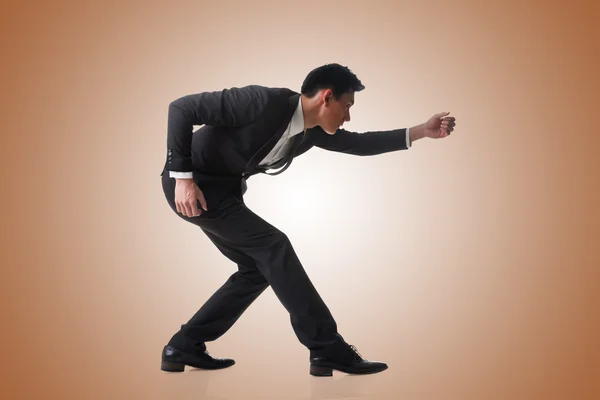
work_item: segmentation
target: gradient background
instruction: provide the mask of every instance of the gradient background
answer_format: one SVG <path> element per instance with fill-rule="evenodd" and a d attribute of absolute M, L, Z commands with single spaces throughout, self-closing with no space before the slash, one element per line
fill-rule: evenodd
<path fill-rule="evenodd" d="M 23 2 L 1 5 L 0 22 L 2 49 L 2 234 L 2 330 L 1 397 L 8 399 L 309 399 L 600 399 L 600 164 L 598 157 L 600 114 L 600 7 L 598 1 L 522 2 L 455 1 L 451 2 L 345 1 L 84 2 Z M 348 129 L 358 132 L 414 126 L 438 112 L 450 111 L 458 125 L 448 139 L 416 141 L 410 150 L 371 157 L 357 157 L 316 148 L 303 155 L 283 175 L 252 177 L 246 197 L 248 206 L 289 236 L 304 266 L 338 322 L 340 333 L 368 359 L 388 361 L 390 368 L 381 374 L 360 377 L 338 373 L 330 380 L 308 375 L 308 351 L 296 340 L 286 312 L 269 287 L 225 336 L 207 346 L 213 356 L 236 358 L 236 366 L 222 371 L 187 370 L 181 375 L 159 371 L 161 348 L 235 269 L 199 229 L 175 216 L 164 199 L 159 174 L 165 161 L 168 102 L 186 94 L 252 84 L 298 89 L 309 70 L 332 61 L 348 66 L 368 88 L 357 94 Z"/>

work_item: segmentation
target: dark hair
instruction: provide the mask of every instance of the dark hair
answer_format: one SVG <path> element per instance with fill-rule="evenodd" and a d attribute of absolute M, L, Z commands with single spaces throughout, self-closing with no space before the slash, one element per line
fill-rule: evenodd
<path fill-rule="evenodd" d="M 366 88 L 357 77 L 346 67 L 335 63 L 331 63 L 314 69 L 308 74 L 303 83 L 301 89 L 302 94 L 310 98 L 314 97 L 320 89 L 331 89 L 336 100 L 340 98 L 344 93 L 351 92 L 358 92 Z"/>

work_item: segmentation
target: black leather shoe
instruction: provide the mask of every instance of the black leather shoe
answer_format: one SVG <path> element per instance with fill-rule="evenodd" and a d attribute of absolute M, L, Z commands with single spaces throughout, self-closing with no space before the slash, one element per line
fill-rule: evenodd
<path fill-rule="evenodd" d="M 183 372 L 186 365 L 191 367 L 205 369 L 222 369 L 234 365 L 235 361 L 232 359 L 224 359 L 214 358 L 205 350 L 202 352 L 198 351 L 196 354 L 184 353 L 168 345 L 163 348 L 162 355 L 161 370 L 171 372 Z"/>
<path fill-rule="evenodd" d="M 341 350 L 322 355 L 311 355 L 310 360 L 310 374 L 314 376 L 333 376 L 333 369 L 350 374 L 370 374 L 380 372 L 388 368 L 387 364 L 381 362 L 365 360 L 358 352 L 355 346 L 344 343 Z"/>

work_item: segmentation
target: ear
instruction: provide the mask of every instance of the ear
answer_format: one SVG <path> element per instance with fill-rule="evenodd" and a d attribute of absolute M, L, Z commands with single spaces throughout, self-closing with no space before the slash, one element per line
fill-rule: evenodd
<path fill-rule="evenodd" d="M 323 93 L 323 100 L 325 104 L 328 104 L 332 101 L 333 97 L 333 91 L 330 89 L 325 89 Z"/>

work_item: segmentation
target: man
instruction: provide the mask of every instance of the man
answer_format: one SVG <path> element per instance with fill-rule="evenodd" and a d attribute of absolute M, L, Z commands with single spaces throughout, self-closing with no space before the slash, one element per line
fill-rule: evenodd
<path fill-rule="evenodd" d="M 376 373 L 387 369 L 386 363 L 364 360 L 354 346 L 348 344 L 338 332 L 335 320 L 312 284 L 286 235 L 254 213 L 246 206 L 243 199 L 247 179 L 254 174 L 281 167 L 277 174 L 289 167 L 293 159 L 315 146 L 328 150 L 366 156 L 411 148 L 412 142 L 424 137 L 441 138 L 448 136 L 455 126 L 455 119 L 446 113 L 437 114 L 423 124 L 404 129 L 356 133 L 341 129 L 343 123 L 350 120 L 350 109 L 354 102 L 354 94 L 366 88 L 349 69 L 338 64 L 328 64 L 312 70 L 303 82 L 300 93 L 284 88 L 269 88 L 256 85 L 188 95 L 178 99 L 169 104 L 167 142 L 168 150 L 166 163 L 161 175 L 164 193 L 171 208 L 183 219 L 198 226 L 225 256 L 237 264 L 238 269 L 177 332 L 163 349 L 161 370 L 175 372 L 183 371 L 186 365 L 198 368 L 217 369 L 234 365 L 234 360 L 213 358 L 206 350 L 205 342 L 215 340 L 226 332 L 249 306 L 269 285 L 290 315 L 291 323 L 298 340 L 310 350 L 310 374 L 317 376 L 332 376 L 333 369 L 354 374 Z M 194 133 L 192 125 L 204 125 Z"/>

